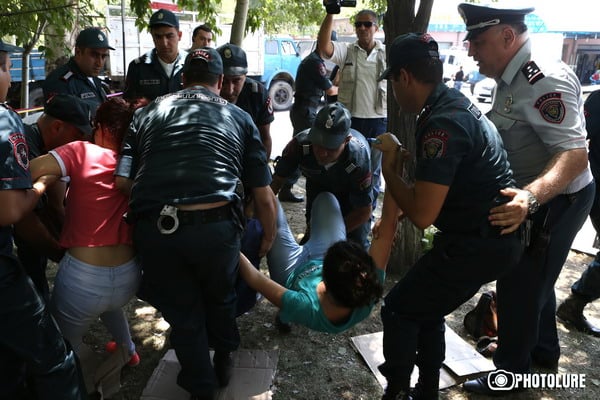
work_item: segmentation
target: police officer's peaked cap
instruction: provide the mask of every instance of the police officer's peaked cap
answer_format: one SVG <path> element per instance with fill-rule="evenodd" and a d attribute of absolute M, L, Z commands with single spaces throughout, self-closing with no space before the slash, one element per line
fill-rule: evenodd
<path fill-rule="evenodd" d="M 91 27 L 83 30 L 77 36 L 75 45 L 78 47 L 87 48 L 95 48 L 115 50 L 114 48 L 110 46 L 107 37 L 101 29 L 95 27 Z"/>
<path fill-rule="evenodd" d="M 173 27 L 179 30 L 179 20 L 177 16 L 172 12 L 168 10 L 164 9 L 160 9 L 154 13 L 151 17 L 149 22 L 149 26 L 151 27 L 163 25 Z"/>
<path fill-rule="evenodd" d="M 344 141 L 351 131 L 351 114 L 341 103 L 337 102 L 325 105 L 317 114 L 314 122 L 308 133 L 307 138 L 311 143 L 330 149 L 337 149 Z"/>
<path fill-rule="evenodd" d="M 223 62 L 224 74 L 230 76 L 245 75 L 248 71 L 248 66 L 246 54 L 244 50 L 238 46 L 233 44 L 227 43 L 217 48 L 217 50 L 221 56 Z"/>
<path fill-rule="evenodd" d="M 468 32 L 464 40 L 471 40 L 481 33 L 488 29 L 489 27 L 501 24 L 506 24 L 523 23 L 526 15 L 535 10 L 534 7 L 523 8 L 521 9 L 494 7 L 473 4 L 471 3 L 462 3 L 458 5 L 458 11 L 465 23 L 467 32 Z"/>
<path fill-rule="evenodd" d="M 203 47 L 205 48 L 200 48 L 190 51 L 186 57 L 184 65 L 184 72 L 192 68 L 195 63 L 203 62 L 207 64 L 208 68 L 208 72 L 217 75 L 223 75 L 223 63 L 220 54 L 213 48 L 207 47 Z"/>
<path fill-rule="evenodd" d="M 388 79 L 392 73 L 400 68 L 409 64 L 414 61 L 425 58 L 439 57 L 437 42 L 427 33 L 407 33 L 396 37 L 391 46 L 388 57 L 388 66 L 380 76 L 378 80 Z"/>
<path fill-rule="evenodd" d="M 586 122 L 586 127 L 588 138 L 594 138 L 591 140 L 600 140 L 600 91 L 593 91 L 587 98 L 584 104 L 584 110 Z"/>
<path fill-rule="evenodd" d="M 5 52 L 11 52 L 9 53 L 16 52 L 22 52 L 24 49 L 20 47 L 4 43 L 0 38 L 0 51 Z"/>
<path fill-rule="evenodd" d="M 44 113 L 49 115 L 57 119 L 71 124 L 79 129 L 83 133 L 88 136 L 92 134 L 91 110 L 89 105 L 77 96 L 66 94 L 56 94 L 48 99 L 44 106 Z"/>

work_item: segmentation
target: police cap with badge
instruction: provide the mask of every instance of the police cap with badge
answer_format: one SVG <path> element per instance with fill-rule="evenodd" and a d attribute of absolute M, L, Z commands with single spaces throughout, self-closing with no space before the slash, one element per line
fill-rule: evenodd
<path fill-rule="evenodd" d="M 325 105 L 317 114 L 314 122 L 307 135 L 307 140 L 316 145 L 329 149 L 336 149 L 340 147 L 351 133 L 351 114 L 341 103 L 337 102 Z"/>
<path fill-rule="evenodd" d="M 217 50 L 221 56 L 223 61 L 224 73 L 225 75 L 232 76 L 246 75 L 248 71 L 248 65 L 245 51 L 240 46 L 228 43 L 217 48 Z"/>
<path fill-rule="evenodd" d="M 183 69 L 184 73 L 189 70 L 200 64 L 206 64 L 206 72 L 216 75 L 223 75 L 223 63 L 220 54 L 215 49 L 207 47 L 191 50 L 186 57 Z"/>
<path fill-rule="evenodd" d="M 160 9 L 154 13 L 151 17 L 149 23 L 150 28 L 157 26 L 168 26 L 173 27 L 179 30 L 179 20 L 177 16 L 172 12 L 168 10 L 164 9 Z"/>
<path fill-rule="evenodd" d="M 498 7 L 493 7 L 468 3 L 462 3 L 458 5 L 458 11 L 464 21 L 466 26 L 467 34 L 464 40 L 473 40 L 480 34 L 484 32 L 489 28 L 501 24 L 513 24 L 524 23 L 525 16 L 536 9 L 532 7 L 519 9 Z"/>
<path fill-rule="evenodd" d="M 110 46 L 107 37 L 104 32 L 100 29 L 95 27 L 91 27 L 83 30 L 77 35 L 75 46 L 82 48 L 88 48 L 105 49 L 116 50 Z"/>

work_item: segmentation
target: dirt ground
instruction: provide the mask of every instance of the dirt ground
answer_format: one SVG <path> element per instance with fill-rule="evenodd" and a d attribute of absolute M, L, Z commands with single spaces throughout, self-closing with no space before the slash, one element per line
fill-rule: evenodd
<path fill-rule="evenodd" d="M 294 326 L 291 334 L 281 335 L 274 326 L 274 319 L 276 308 L 263 299 L 255 308 L 238 319 L 241 336 L 241 348 L 248 349 L 279 350 L 278 367 L 272 388 L 274 400 L 369 400 L 380 399 L 383 391 L 366 364 L 352 346 L 350 337 L 381 331 L 380 310 L 378 305 L 369 318 L 345 333 L 337 335 L 314 332 L 302 327 Z M 142 363 L 134 368 L 125 368 L 122 373 L 122 390 L 112 399 L 123 400 L 138 400 L 146 384 L 158 362 L 168 348 L 168 325 L 156 310 L 143 301 L 134 299 L 126 306 L 132 331 Z M 562 349 L 559 373 L 586 374 L 586 388 L 578 390 L 528 391 L 509 397 L 513 399 L 600 399 L 600 339 L 589 337 L 558 323 Z M 572 251 L 555 288 L 559 302 L 568 295 L 570 284 L 575 281 L 591 259 L 589 255 Z M 462 326 L 463 316 L 477 301 L 477 295 L 446 318 L 448 325 L 462 337 L 474 345 L 474 341 L 469 338 Z M 304 231 L 304 205 L 285 203 L 284 207 L 293 230 L 298 235 Z M 95 324 L 84 340 L 96 351 L 102 352 L 104 345 L 109 338 L 103 326 Z M 441 391 L 440 399 L 483 399 L 487 397 L 467 394 L 458 386 Z M 588 305 L 585 313 L 591 321 L 600 325 L 600 303 Z M 399 277 L 388 274 L 385 288 L 390 289 Z M 494 288 L 493 282 L 483 288 Z"/>

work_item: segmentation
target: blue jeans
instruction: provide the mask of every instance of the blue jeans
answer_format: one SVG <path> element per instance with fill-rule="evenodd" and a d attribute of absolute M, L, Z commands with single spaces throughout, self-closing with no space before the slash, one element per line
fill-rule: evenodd
<path fill-rule="evenodd" d="M 2 325 L 0 332 L 0 399 L 18 399 L 16 391 L 22 382 L 24 367 L 34 382 L 33 389 L 39 400 L 87 399 L 87 394 L 77 366 L 77 359 L 73 351 L 67 347 L 55 322 L 34 286 L 14 257 L 4 255 L 0 255 L 0 318 Z"/>
<path fill-rule="evenodd" d="M 135 351 L 135 346 L 132 340 L 127 319 L 122 309 L 134 296 L 139 286 L 141 278 L 141 270 L 135 259 L 116 267 L 98 267 L 83 262 L 72 256 L 67 252 L 60 262 L 51 298 L 51 304 L 52 312 L 64 336 L 71 344 L 75 352 L 79 352 L 83 336 L 93 322 L 100 318 L 112 336 L 120 346 L 127 347 L 131 356 Z"/>
<path fill-rule="evenodd" d="M 297 243 L 289 227 L 286 216 L 278 201 L 277 234 L 273 246 L 266 256 L 271 279 L 284 286 L 288 278 L 295 268 L 304 264 L 311 260 L 323 260 L 328 248 L 336 242 L 346 240 L 346 229 L 339 204 L 334 195 L 328 192 L 322 192 L 314 199 L 311 216 L 311 232 L 309 240 L 302 246 Z"/>
<path fill-rule="evenodd" d="M 352 121 L 351 128 L 357 130 L 366 138 L 374 138 L 384 133 L 387 128 L 387 118 L 368 118 L 370 119 L 352 117 Z M 372 206 L 374 211 L 376 209 L 377 199 L 381 189 L 381 165 L 382 155 L 381 151 L 371 147 L 371 167 L 373 179 L 372 178 L 373 194 L 373 201 Z"/>

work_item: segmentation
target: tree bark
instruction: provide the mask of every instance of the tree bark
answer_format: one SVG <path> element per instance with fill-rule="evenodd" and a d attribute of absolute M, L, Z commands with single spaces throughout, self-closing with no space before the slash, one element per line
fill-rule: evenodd
<path fill-rule="evenodd" d="M 245 35 L 245 29 L 248 12 L 249 4 L 249 0 L 237 0 L 234 15 L 230 39 L 230 43 L 241 46 Z"/>
<path fill-rule="evenodd" d="M 415 9 L 416 0 L 388 0 L 388 7 L 383 19 L 384 24 L 386 49 L 389 56 L 389 49 L 394 38 L 404 33 L 413 32 L 426 32 L 429 21 L 434 0 L 420 0 L 418 10 Z M 414 226 L 407 218 L 398 227 L 398 238 L 392 252 L 387 271 L 403 276 L 422 254 L 422 245 L 423 231 Z M 416 145 L 414 133 L 416 126 L 416 116 L 400 112 L 394 98 L 391 82 L 388 81 L 388 130 L 397 136 L 405 148 L 409 150 L 414 157 L 416 153 Z M 415 165 L 414 161 L 405 166 L 405 174 L 408 180 L 414 180 Z"/>

